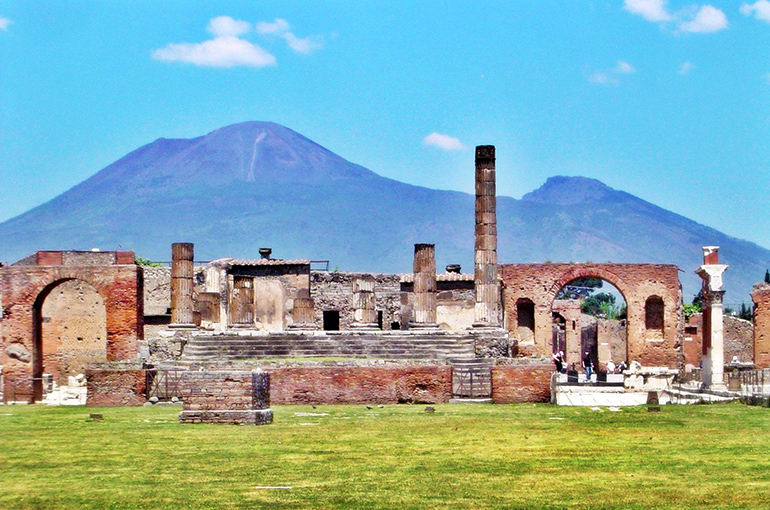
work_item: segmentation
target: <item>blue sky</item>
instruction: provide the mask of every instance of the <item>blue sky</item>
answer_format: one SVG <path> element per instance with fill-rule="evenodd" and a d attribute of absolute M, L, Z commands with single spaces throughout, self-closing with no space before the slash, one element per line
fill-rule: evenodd
<path fill-rule="evenodd" d="M 0 163 L 3 181 L 0 222 L 49 200 L 134 149 L 161 137 L 196 137 L 228 124 L 249 120 L 271 120 L 294 129 L 345 158 L 387 177 L 434 188 L 473 192 L 473 145 L 497 145 L 499 194 L 520 197 L 554 175 L 584 175 L 726 232 L 770 248 L 770 1 L 692 3 L 676 0 L 441 2 L 357 1 L 225 1 L 40 2 L 0 0 Z"/>

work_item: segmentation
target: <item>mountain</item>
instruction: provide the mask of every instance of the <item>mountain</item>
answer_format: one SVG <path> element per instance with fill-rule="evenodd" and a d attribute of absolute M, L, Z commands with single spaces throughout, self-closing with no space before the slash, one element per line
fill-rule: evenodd
<path fill-rule="evenodd" d="M 170 243 L 180 241 L 194 242 L 197 261 L 228 257 L 257 258 L 257 248 L 271 246 L 275 257 L 329 260 L 332 269 L 385 272 L 411 272 L 414 243 L 435 242 L 439 269 L 449 263 L 461 263 L 467 272 L 473 269 L 474 197 L 465 193 L 427 189 L 388 179 L 340 157 L 290 129 L 270 122 L 248 122 L 225 127 L 193 139 L 159 139 L 134 151 L 54 199 L 0 225 L 0 260 L 14 261 L 40 249 L 129 249 L 148 259 L 170 260 Z M 720 245 L 720 259 L 732 266 L 726 275 L 727 303 L 749 302 L 748 291 L 770 265 L 770 250 L 736 239 L 596 181 L 579 177 L 552 177 L 540 188 L 519 199 L 498 197 L 499 258 L 501 262 L 592 261 L 675 263 L 681 268 L 686 300 L 701 287 L 693 271 L 701 262 L 701 245 Z M 469 180 L 473 174 L 473 163 L 469 162 Z"/>

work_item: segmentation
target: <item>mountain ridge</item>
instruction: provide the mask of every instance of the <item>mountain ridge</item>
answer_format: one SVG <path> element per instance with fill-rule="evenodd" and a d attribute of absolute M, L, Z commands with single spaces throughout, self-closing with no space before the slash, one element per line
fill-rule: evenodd
<path fill-rule="evenodd" d="M 343 270 L 410 272 L 414 242 L 431 242 L 437 244 L 437 265 L 460 262 L 467 270 L 473 267 L 474 197 L 461 192 L 429 189 L 383 177 L 341 157 L 300 134 L 274 123 L 252 121 L 223 127 L 202 136 L 186 139 L 160 138 L 133 151 L 52 200 L 0 224 L 0 259 L 13 261 L 41 249 L 124 248 L 156 260 L 168 260 L 171 242 L 188 241 L 196 243 L 196 258 L 203 260 L 227 256 L 256 258 L 259 246 L 273 246 L 275 257 L 329 259 Z M 770 250 L 722 233 L 591 178 L 555 176 L 520 199 L 498 196 L 499 260 L 503 263 L 594 261 L 672 263 L 681 267 L 686 301 L 700 286 L 693 271 L 701 262 L 701 245 L 722 244 L 721 258 L 727 263 L 735 262 L 725 278 L 728 290 L 745 302 L 752 284 L 759 281 L 770 264 Z"/>

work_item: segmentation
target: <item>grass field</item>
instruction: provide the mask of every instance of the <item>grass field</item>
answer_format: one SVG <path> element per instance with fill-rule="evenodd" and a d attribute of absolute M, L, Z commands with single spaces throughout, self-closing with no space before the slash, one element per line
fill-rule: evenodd
<path fill-rule="evenodd" d="M 363 406 L 276 406 L 274 424 L 267 426 L 181 425 L 176 422 L 179 407 L 89 409 L 81 407 L 0 406 L 0 509 L 65 508 L 69 509 L 262 508 L 632 508 L 637 509 L 770 508 L 770 409 L 737 405 L 664 406 L 659 413 L 650 413 L 643 407 L 611 411 L 526 404 L 507 406 L 442 405 L 429 415 L 422 406 L 400 405 L 369 409 Z M 103 413 L 104 421 L 89 421 L 91 412 Z"/>

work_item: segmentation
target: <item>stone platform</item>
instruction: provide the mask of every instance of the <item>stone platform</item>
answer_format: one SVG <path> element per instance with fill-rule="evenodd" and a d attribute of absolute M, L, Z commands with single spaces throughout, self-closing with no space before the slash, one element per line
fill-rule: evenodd
<path fill-rule="evenodd" d="M 273 413 L 272 409 L 265 409 L 261 410 L 240 410 L 182 411 L 179 416 L 179 423 L 206 423 L 229 424 L 257 425 L 270 424 L 273 420 Z"/>

